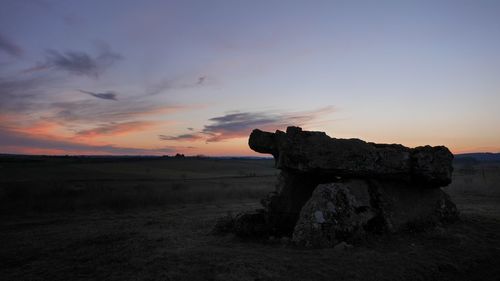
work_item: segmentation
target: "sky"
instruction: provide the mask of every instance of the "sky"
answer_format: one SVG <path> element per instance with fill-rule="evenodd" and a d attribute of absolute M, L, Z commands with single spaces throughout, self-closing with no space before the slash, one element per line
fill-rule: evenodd
<path fill-rule="evenodd" d="M 291 124 L 305 129 L 323 131 L 334 138 L 357 138 L 378 143 L 399 143 L 412 147 L 423 145 L 445 145 L 454 153 L 500 151 L 500 1 L 284 1 L 263 0 L 193 1 L 144 1 L 0 0 L 0 153 L 33 154 L 58 154 L 168 155 L 175 154 L 222 156 L 250 156 L 258 154 L 248 148 L 248 135 L 255 128 L 271 131 L 284 130 Z"/>

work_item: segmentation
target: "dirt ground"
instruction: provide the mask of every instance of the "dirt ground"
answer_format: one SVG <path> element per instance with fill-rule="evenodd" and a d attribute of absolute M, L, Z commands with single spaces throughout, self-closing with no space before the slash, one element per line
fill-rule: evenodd
<path fill-rule="evenodd" d="M 286 240 L 244 241 L 231 235 L 213 235 L 211 231 L 216 219 L 229 213 L 235 213 L 260 207 L 257 199 L 229 198 L 209 202 L 170 204 L 117 209 L 88 209 L 52 212 L 6 213 L 0 214 L 0 280 L 351 280 L 500 280 L 500 196 L 494 193 L 466 192 L 462 188 L 449 191 L 461 212 L 461 221 L 425 232 L 376 235 L 347 249 L 302 249 L 289 244 Z"/>

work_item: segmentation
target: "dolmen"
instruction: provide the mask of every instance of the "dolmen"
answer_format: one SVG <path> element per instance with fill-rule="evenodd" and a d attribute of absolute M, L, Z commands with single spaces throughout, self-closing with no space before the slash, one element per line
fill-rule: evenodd
<path fill-rule="evenodd" d="M 379 232 L 396 232 L 408 229 L 412 230 L 429 227 L 456 220 L 458 216 L 457 208 L 450 198 L 441 188 L 451 183 L 453 155 L 445 146 L 425 146 L 410 148 L 397 144 L 379 144 L 367 142 L 357 139 L 345 139 L 331 138 L 323 132 L 305 131 L 298 127 L 288 127 L 286 131 L 267 132 L 256 129 L 250 135 L 249 146 L 254 151 L 273 155 L 276 168 L 281 170 L 275 191 L 262 200 L 263 209 L 253 213 L 240 214 L 233 220 L 232 231 L 242 237 L 290 237 L 295 244 L 313 247 L 332 247 L 341 242 L 352 242 L 370 233 Z"/>

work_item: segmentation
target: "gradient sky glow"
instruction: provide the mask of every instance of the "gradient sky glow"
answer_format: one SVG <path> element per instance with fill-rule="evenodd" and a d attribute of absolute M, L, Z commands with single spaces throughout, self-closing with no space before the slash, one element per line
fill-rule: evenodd
<path fill-rule="evenodd" d="M 326 131 L 331 137 L 350 138 L 355 137 L 374 142 L 399 143 L 412 147 L 427 144 L 448 146 L 453 152 L 500 151 L 500 1 L 185 1 L 100 1 L 0 0 L 0 153 L 59 154 L 98 154 L 157 155 L 177 153 L 215 155 L 257 155 L 248 148 L 247 138 L 253 127 L 268 130 L 285 129 L 287 125 L 299 125 L 306 129 Z"/>

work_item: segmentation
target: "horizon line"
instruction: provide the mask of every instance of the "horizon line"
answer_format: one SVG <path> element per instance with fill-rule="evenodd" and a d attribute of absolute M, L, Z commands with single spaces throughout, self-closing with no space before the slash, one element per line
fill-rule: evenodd
<path fill-rule="evenodd" d="M 0 153 L 0 157 L 3 156 L 32 156 L 55 157 L 149 157 L 153 158 L 170 157 L 174 157 L 179 154 L 184 157 L 199 158 L 273 158 L 273 155 L 269 156 L 265 155 L 261 156 L 249 155 L 206 155 L 200 154 L 190 155 L 179 153 L 174 154 L 154 155 L 146 154 L 142 155 L 124 154 L 27 154 L 5 153 Z M 467 152 L 463 153 L 451 153 L 454 155 L 483 154 L 500 154 L 500 152 Z"/>

